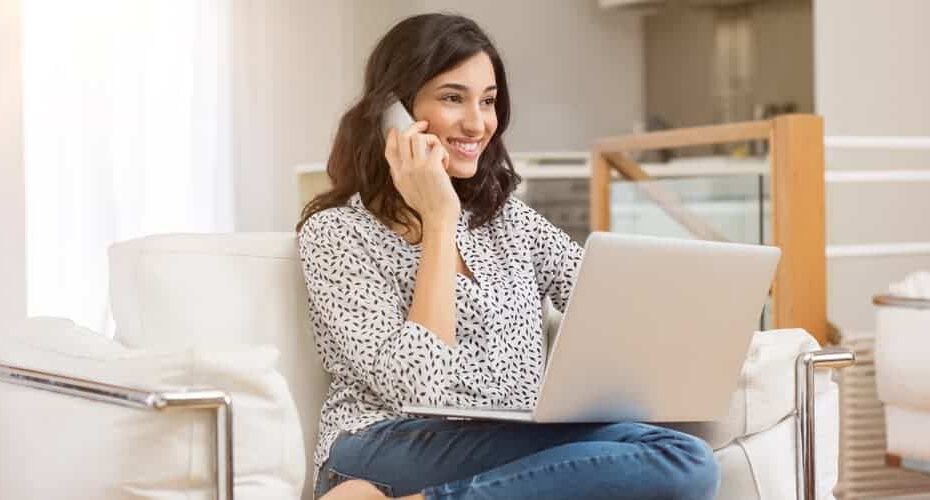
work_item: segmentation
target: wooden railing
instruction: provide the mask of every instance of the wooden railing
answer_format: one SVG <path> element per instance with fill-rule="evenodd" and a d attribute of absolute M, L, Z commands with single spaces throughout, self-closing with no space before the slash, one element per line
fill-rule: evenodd
<path fill-rule="evenodd" d="M 597 140 L 593 148 L 591 162 L 591 230 L 610 231 L 610 186 L 613 170 L 628 181 L 642 181 L 650 179 L 640 166 L 627 155 L 631 152 L 758 140 L 768 140 L 769 147 L 774 244 L 782 249 L 782 256 L 773 286 L 773 326 L 777 328 L 800 327 L 811 333 L 823 345 L 827 344 L 829 335 L 826 314 L 826 281 L 823 124 L 820 117 L 812 115 L 786 115 L 767 120 L 654 132 Z M 722 240 L 722 235 L 708 223 L 686 210 L 675 196 L 647 182 L 640 188 L 673 218 L 699 238 Z"/>

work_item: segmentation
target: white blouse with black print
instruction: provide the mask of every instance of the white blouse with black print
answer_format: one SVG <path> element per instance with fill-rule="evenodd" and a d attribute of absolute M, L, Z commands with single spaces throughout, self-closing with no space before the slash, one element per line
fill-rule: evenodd
<path fill-rule="evenodd" d="M 339 432 L 353 432 L 382 420 L 403 416 L 399 408 L 408 403 L 481 407 L 533 408 L 544 371 L 544 322 L 541 299 L 548 294 L 555 308 L 563 312 L 581 262 L 582 248 L 522 201 L 511 196 L 500 213 L 484 226 L 468 230 L 470 212 L 464 211 L 459 219 L 455 236 L 458 248 L 474 279 L 456 274 L 456 347 L 450 347 L 422 325 L 406 319 L 412 302 L 421 246 L 409 243 L 374 217 L 355 194 L 346 205 L 325 210 L 311 216 L 299 232 L 299 250 L 309 295 L 309 311 L 323 368 L 332 375 L 332 382 L 321 412 L 319 442 L 313 458 L 317 474 Z"/>

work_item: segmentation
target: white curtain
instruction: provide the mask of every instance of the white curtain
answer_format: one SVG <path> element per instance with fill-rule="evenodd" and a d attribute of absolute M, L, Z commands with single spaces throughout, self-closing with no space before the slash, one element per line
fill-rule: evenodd
<path fill-rule="evenodd" d="M 116 241 L 163 232 L 225 232 L 234 229 L 231 155 L 230 0 L 23 0 L 23 115 L 27 195 L 27 251 L 28 315 L 64 316 L 92 329 L 113 335 L 108 304 L 107 246 Z"/>

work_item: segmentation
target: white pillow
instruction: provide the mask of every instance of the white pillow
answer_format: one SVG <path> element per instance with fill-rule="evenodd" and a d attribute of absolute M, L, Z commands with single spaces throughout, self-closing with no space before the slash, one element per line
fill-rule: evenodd
<path fill-rule="evenodd" d="M 152 499 L 207 499 L 213 496 L 213 413 L 205 410 L 147 411 L 121 407 L 0 382 L 0 498 L 97 499 L 147 498 Z M 128 348 L 66 320 L 53 318 L 32 318 L 0 337 L 0 363 L 47 371 L 147 390 L 166 390 L 184 388 L 215 388 L 230 392 L 233 403 L 234 453 L 234 491 L 237 499 L 299 499 L 305 476 L 305 455 L 298 414 L 284 379 L 275 369 L 279 352 L 270 346 L 230 350 L 189 349 L 159 352 Z"/>

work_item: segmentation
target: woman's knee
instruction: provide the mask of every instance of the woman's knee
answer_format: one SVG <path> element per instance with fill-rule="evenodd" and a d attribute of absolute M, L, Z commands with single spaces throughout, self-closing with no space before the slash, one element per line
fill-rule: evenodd
<path fill-rule="evenodd" d="M 670 437 L 668 445 L 674 450 L 675 459 L 678 465 L 674 480 L 669 485 L 672 489 L 671 498 L 688 499 L 711 499 L 715 497 L 720 481 L 720 474 L 719 465 L 711 447 L 702 439 L 675 431 L 671 431 L 677 435 Z"/>

